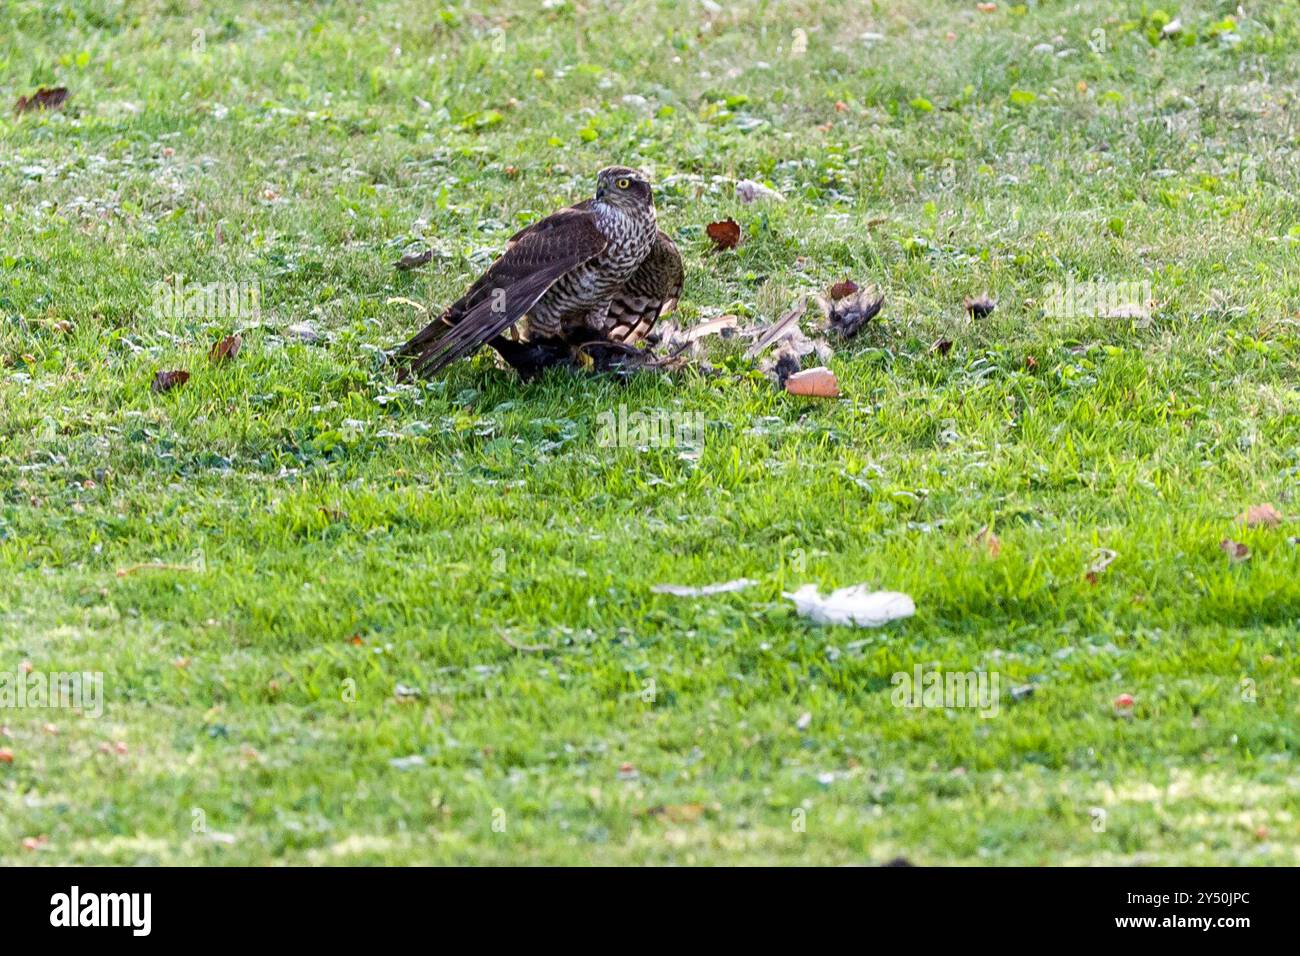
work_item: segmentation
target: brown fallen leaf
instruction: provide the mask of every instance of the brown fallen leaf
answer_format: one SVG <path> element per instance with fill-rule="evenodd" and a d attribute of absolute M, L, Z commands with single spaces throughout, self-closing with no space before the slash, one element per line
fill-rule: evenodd
<path fill-rule="evenodd" d="M 1218 547 L 1227 554 L 1233 563 L 1241 562 L 1249 559 L 1250 555 L 1250 550 L 1245 544 L 1224 538 Z"/>
<path fill-rule="evenodd" d="M 422 266 L 430 262 L 433 256 L 433 249 L 426 249 L 420 252 L 413 252 L 405 254 L 395 263 L 395 268 L 399 270 L 405 271 Z"/>
<path fill-rule="evenodd" d="M 836 375 L 823 365 L 789 375 L 785 381 L 785 388 L 788 393 L 801 396 L 834 398 L 840 395 Z"/>
<path fill-rule="evenodd" d="M 1249 527 L 1277 527 L 1283 520 L 1283 516 L 1271 504 L 1251 505 L 1237 520 L 1244 522 Z"/>
<path fill-rule="evenodd" d="M 164 393 L 187 382 L 190 377 L 190 372 L 183 370 L 158 371 L 153 380 L 151 388 L 156 393 Z"/>
<path fill-rule="evenodd" d="M 856 283 L 849 279 L 845 279 L 832 285 L 828 291 L 828 296 L 831 301 L 837 301 L 859 291 L 860 287 Z"/>
<path fill-rule="evenodd" d="M 986 292 L 976 297 L 965 297 L 963 301 L 964 308 L 974 319 L 981 319 L 986 317 L 996 309 L 996 302 Z"/>
<path fill-rule="evenodd" d="M 937 354 L 942 357 L 946 357 L 949 353 L 953 345 L 953 341 L 946 339 L 939 339 L 931 346 L 930 351 Z"/>
<path fill-rule="evenodd" d="M 990 558 L 996 558 L 1000 555 L 1002 548 L 1000 540 L 992 531 L 990 527 L 986 525 L 977 532 L 973 542 L 977 547 L 982 547 Z"/>
<path fill-rule="evenodd" d="M 210 361 L 217 364 L 232 360 L 237 356 L 242 346 L 242 337 L 236 334 L 222 339 L 215 344 L 210 351 L 209 356 Z"/>
<path fill-rule="evenodd" d="M 646 816 L 660 818 L 675 823 L 688 823 L 698 821 L 704 814 L 707 808 L 702 804 L 685 804 L 681 805 L 662 805 L 653 807 L 644 811 Z"/>
<path fill-rule="evenodd" d="M 1039 364 L 1036 358 L 1030 354 L 1025 357 L 1025 366 L 1028 371 L 1033 371 L 1037 369 Z"/>
<path fill-rule="evenodd" d="M 17 114 L 39 110 L 51 110 L 60 108 L 68 97 L 69 93 L 66 87 L 57 87 L 51 88 L 41 87 L 30 96 L 19 96 L 13 111 Z"/>
<path fill-rule="evenodd" d="M 706 234 L 712 240 L 715 250 L 723 251 L 735 248 L 741 241 L 741 228 L 732 218 L 721 221 L 711 223 L 706 226 Z"/>

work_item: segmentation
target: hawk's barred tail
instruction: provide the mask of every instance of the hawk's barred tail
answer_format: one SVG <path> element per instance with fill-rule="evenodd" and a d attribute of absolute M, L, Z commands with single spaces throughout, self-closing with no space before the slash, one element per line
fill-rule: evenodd
<path fill-rule="evenodd" d="M 414 360 L 399 376 L 402 380 L 412 374 L 432 375 L 495 338 L 523 317 L 558 278 L 587 258 L 586 254 L 559 261 L 504 288 L 495 288 L 452 325 L 440 318 L 419 333 L 399 351 L 399 356 L 408 357 L 417 350 Z"/>

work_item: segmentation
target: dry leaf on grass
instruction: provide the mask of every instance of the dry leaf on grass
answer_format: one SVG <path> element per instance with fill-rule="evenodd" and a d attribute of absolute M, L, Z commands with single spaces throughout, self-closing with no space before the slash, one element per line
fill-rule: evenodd
<path fill-rule="evenodd" d="M 1271 504 L 1251 505 L 1239 516 L 1238 520 L 1243 522 L 1249 527 L 1277 527 L 1283 520 L 1283 516 Z"/>
<path fill-rule="evenodd" d="M 186 383 L 190 377 L 190 372 L 183 370 L 171 370 L 167 371 L 158 371 L 153 380 L 151 387 L 154 392 L 161 394 Z"/>
<path fill-rule="evenodd" d="M 1233 563 L 1241 562 L 1249 559 L 1250 555 L 1250 550 L 1245 544 L 1224 538 L 1218 547 L 1227 554 Z"/>
<path fill-rule="evenodd" d="M 740 243 L 742 236 L 740 225 L 731 218 L 721 221 L 709 223 L 706 227 L 706 234 L 713 243 L 715 250 L 722 251 L 733 249 Z"/>
<path fill-rule="evenodd" d="M 785 380 L 785 388 L 788 393 L 801 396 L 834 398 L 840 395 L 836 376 L 827 367 L 819 366 L 788 375 Z"/>
<path fill-rule="evenodd" d="M 42 87 L 30 96 L 19 96 L 13 110 L 17 114 L 39 110 L 51 110 L 60 108 L 68 98 L 69 92 L 66 87 L 46 88 Z"/>
<path fill-rule="evenodd" d="M 826 596 L 821 595 L 816 585 L 809 584 L 783 596 L 793 601 L 799 614 L 821 624 L 854 625 L 861 627 L 879 627 L 893 620 L 913 616 L 916 606 L 910 596 L 899 592 L 869 591 L 866 585 L 857 585 L 839 589 Z"/>
<path fill-rule="evenodd" d="M 953 341 L 946 339 L 939 339 L 931 346 L 930 351 L 937 354 L 941 357 L 946 357 L 949 353 L 953 345 Z"/>
<path fill-rule="evenodd" d="M 1000 540 L 992 531 L 990 527 L 986 525 L 977 532 L 973 543 L 984 550 L 990 558 L 996 558 L 1000 555 L 1002 548 Z"/>
<path fill-rule="evenodd" d="M 215 365 L 232 360 L 237 356 L 242 346 L 242 337 L 236 334 L 222 339 L 214 345 L 209 354 L 209 358 Z"/>
<path fill-rule="evenodd" d="M 832 285 L 828 290 L 827 297 L 832 301 L 837 301 L 859 291 L 860 287 L 856 283 L 849 279 L 845 279 Z"/>
<path fill-rule="evenodd" d="M 680 805 L 662 805 L 650 808 L 644 811 L 646 816 L 660 818 L 673 823 L 688 823 L 698 821 L 704 814 L 707 808 L 702 804 L 684 804 Z"/>

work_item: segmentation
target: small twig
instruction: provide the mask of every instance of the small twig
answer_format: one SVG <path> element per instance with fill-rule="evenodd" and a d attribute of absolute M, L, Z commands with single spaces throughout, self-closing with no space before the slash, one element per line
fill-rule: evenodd
<path fill-rule="evenodd" d="M 537 645 L 525 645 L 517 643 L 503 632 L 498 630 L 496 633 L 501 640 L 511 648 L 524 653 L 536 653 L 556 650 L 554 648 Z"/>
<path fill-rule="evenodd" d="M 420 303 L 405 297 L 390 297 L 386 299 L 386 304 L 393 304 L 398 303 L 411 306 L 418 310 L 422 315 L 428 315 L 429 309 Z"/>
<path fill-rule="evenodd" d="M 115 575 L 120 578 L 128 576 L 142 570 L 166 570 L 192 572 L 197 572 L 202 569 L 189 565 L 182 565 L 154 562 L 145 562 L 118 569 Z"/>

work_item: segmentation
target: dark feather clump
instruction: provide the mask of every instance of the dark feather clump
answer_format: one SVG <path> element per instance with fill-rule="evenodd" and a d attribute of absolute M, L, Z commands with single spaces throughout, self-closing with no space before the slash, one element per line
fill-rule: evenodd
<path fill-rule="evenodd" d="M 819 298 L 818 303 L 826 317 L 826 331 L 835 333 L 845 340 L 857 335 L 867 323 L 881 311 L 885 296 L 870 289 L 857 289 L 838 299 Z"/>

